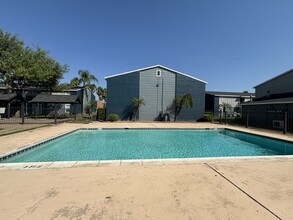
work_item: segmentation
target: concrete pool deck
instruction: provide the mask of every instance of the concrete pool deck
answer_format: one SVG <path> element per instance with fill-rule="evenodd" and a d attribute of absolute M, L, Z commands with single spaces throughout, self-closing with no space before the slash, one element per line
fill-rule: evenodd
<path fill-rule="evenodd" d="M 257 158 L 245 160 L 198 160 L 193 162 L 181 160 L 168 160 L 143 162 L 139 161 L 87 162 L 50 163 L 32 163 L 25 168 L 23 164 L 0 167 L 0 204 L 0 219 L 237 219 L 293 219 L 293 157 L 276 157 L 272 158 Z M 204 123 L 101 123 L 88 124 L 62 124 L 0 137 L 0 155 L 5 153 L 78 128 L 122 128 L 126 127 L 139 128 L 223 128 L 227 126 Z M 292 141 L 292 136 L 278 133 L 236 127 L 232 129 L 260 134 Z"/>

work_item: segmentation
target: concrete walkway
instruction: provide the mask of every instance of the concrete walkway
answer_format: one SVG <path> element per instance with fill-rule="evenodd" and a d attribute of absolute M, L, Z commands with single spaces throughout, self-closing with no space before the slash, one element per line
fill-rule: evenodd
<path fill-rule="evenodd" d="M 218 160 L 200 162 L 196 164 L 173 164 L 153 163 L 140 165 L 130 164 L 123 166 L 116 164 L 109 166 L 86 165 L 85 167 L 79 166 L 67 168 L 27 169 L 0 170 L 0 219 L 293 219 L 293 160 L 287 159 L 274 161 L 250 160 L 246 162 L 230 162 Z M 74 124 L 63 124 L 0 137 L 0 150 L 2 154 L 20 147 L 37 142 L 80 127 L 88 128 L 101 127 L 147 127 L 151 128 L 162 127 L 194 128 L 213 127 L 224 127 L 208 123 L 95 123 L 86 125 Z M 270 136 L 275 136 L 289 140 L 293 140 L 291 136 L 261 131 L 239 129 Z"/>

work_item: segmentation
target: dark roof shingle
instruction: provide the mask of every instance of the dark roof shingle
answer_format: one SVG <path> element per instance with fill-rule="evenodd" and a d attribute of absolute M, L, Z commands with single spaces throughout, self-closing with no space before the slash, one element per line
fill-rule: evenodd
<path fill-rule="evenodd" d="M 7 94 L 0 94 L 0 101 L 5 101 L 9 102 L 10 101 L 17 97 L 17 94 L 15 93 L 9 93 Z"/>
<path fill-rule="evenodd" d="M 44 94 L 40 94 L 38 95 L 29 102 L 34 103 L 53 103 L 66 104 L 64 103 L 73 104 L 79 104 L 81 103 L 79 97 L 75 95 L 56 95 Z"/>

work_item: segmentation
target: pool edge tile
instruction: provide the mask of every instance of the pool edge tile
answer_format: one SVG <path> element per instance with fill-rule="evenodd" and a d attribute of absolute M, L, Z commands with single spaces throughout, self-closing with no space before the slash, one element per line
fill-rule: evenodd
<path fill-rule="evenodd" d="M 109 166 L 121 166 L 121 160 L 100 160 L 99 165 L 98 163 L 98 167 Z"/>
<path fill-rule="evenodd" d="M 0 164 L 0 170 L 15 170 L 32 169 L 44 169 L 50 166 L 53 162 L 25 162 L 23 163 L 6 163 Z"/>
<path fill-rule="evenodd" d="M 184 162 L 183 158 L 179 159 L 181 158 L 174 158 L 170 159 L 162 159 L 163 164 L 167 165 L 170 164 L 184 164 Z"/>
<path fill-rule="evenodd" d="M 161 159 L 143 159 L 142 161 L 142 165 L 164 165 L 163 160 Z"/>
<path fill-rule="evenodd" d="M 74 165 L 73 167 L 96 167 L 98 166 L 100 161 L 98 160 L 94 161 L 77 161 Z"/>
<path fill-rule="evenodd" d="M 61 162 L 57 161 L 59 162 L 53 162 L 50 166 L 49 164 L 48 168 L 65 168 L 74 167 L 74 165 L 79 161 L 71 161 Z"/>
<path fill-rule="evenodd" d="M 121 166 L 136 165 L 141 165 L 139 166 L 143 165 L 142 160 L 121 160 Z"/>

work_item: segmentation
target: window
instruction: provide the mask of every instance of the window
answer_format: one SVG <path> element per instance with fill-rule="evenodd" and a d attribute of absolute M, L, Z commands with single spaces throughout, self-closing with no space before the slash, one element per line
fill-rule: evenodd
<path fill-rule="evenodd" d="M 156 76 L 159 77 L 161 77 L 161 70 L 157 70 L 156 72 Z"/>
<path fill-rule="evenodd" d="M 71 105 L 69 104 L 65 104 L 65 111 L 66 113 L 70 113 L 70 109 Z"/>

